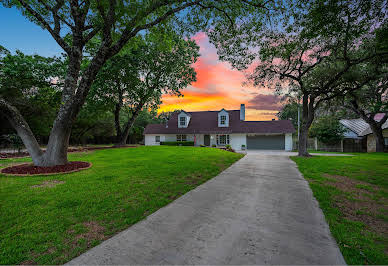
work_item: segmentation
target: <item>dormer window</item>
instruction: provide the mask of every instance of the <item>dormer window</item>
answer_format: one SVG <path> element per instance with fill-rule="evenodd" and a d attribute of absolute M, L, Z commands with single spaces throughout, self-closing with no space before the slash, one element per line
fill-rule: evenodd
<path fill-rule="evenodd" d="M 224 115 L 220 116 L 220 123 L 221 125 L 225 125 L 226 123 L 226 117 L 227 116 Z"/>
<path fill-rule="evenodd" d="M 218 127 L 229 127 L 229 113 L 224 109 L 223 109 L 219 112 L 218 113 Z"/>
<path fill-rule="evenodd" d="M 181 111 L 178 115 L 178 121 L 177 119 L 178 128 L 187 128 L 189 126 L 191 115 L 188 113 L 184 111 Z"/>
<path fill-rule="evenodd" d="M 185 116 L 181 116 L 179 122 L 180 120 L 180 126 L 185 127 L 186 125 L 186 117 Z"/>

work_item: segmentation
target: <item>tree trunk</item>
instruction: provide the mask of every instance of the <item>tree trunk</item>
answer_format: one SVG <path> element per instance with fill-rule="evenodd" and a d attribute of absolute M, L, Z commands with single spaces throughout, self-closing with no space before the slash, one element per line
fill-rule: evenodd
<path fill-rule="evenodd" d="M 79 81 L 80 68 L 82 57 L 82 48 L 78 47 L 74 48 L 73 55 L 69 56 L 69 64 L 62 95 L 62 100 L 63 104 L 61 105 L 51 131 L 46 151 L 43 155 L 41 160 L 35 165 L 42 166 L 49 166 L 62 165 L 68 163 L 67 156 L 67 151 L 71 132 L 71 128 L 82 106 L 83 105 L 94 80 L 98 72 L 107 59 L 106 56 L 107 48 L 100 51 L 99 54 L 94 57 L 86 71 L 84 72 L 81 80 Z"/>
<path fill-rule="evenodd" d="M 17 132 L 19 136 L 22 140 L 35 165 L 39 165 L 40 161 L 42 160 L 43 152 L 40 147 L 36 139 L 29 126 L 20 113 L 15 107 L 8 103 L 3 99 L 0 98 L 0 108 L 1 112 Z"/>
<path fill-rule="evenodd" d="M 119 143 L 121 139 L 122 135 L 122 133 L 120 123 L 120 113 L 123 103 L 123 92 L 120 88 L 120 82 L 116 82 L 116 86 L 117 86 L 119 91 L 118 98 L 118 102 L 115 107 L 114 115 L 116 132 L 116 143 Z"/>
<path fill-rule="evenodd" d="M 39 162 L 38 166 L 46 166 L 63 165 L 68 163 L 67 156 L 67 152 L 71 130 L 71 123 L 66 127 L 56 127 L 51 131 L 47 148 L 42 158 L 41 162 Z"/>
<path fill-rule="evenodd" d="M 121 139 L 122 135 L 120 123 L 120 114 L 121 106 L 120 104 L 116 104 L 114 114 L 115 123 L 116 135 L 116 142 L 119 143 Z"/>
<path fill-rule="evenodd" d="M 353 94 L 353 100 L 351 101 L 352 107 L 351 109 L 356 113 L 361 116 L 362 119 L 368 124 L 371 129 L 371 130 L 374 135 L 376 142 L 376 152 L 384 152 L 385 148 L 385 145 L 383 133 L 383 128 L 382 130 L 383 125 L 387 120 L 388 119 L 388 115 L 386 112 L 383 118 L 379 121 L 377 121 L 374 119 L 376 112 L 373 112 L 368 115 L 359 105 L 357 101 L 358 100 Z"/>
<path fill-rule="evenodd" d="M 371 129 L 375 138 L 376 144 L 376 152 L 384 152 L 385 148 L 385 144 L 384 140 L 383 131 L 381 126 L 375 125 L 378 123 L 373 123 L 375 124 L 370 124 Z"/>
<path fill-rule="evenodd" d="M 100 49 L 92 60 L 88 67 L 83 73 L 81 80 L 80 77 L 80 68 L 83 55 L 82 53 L 83 47 L 81 35 L 73 37 L 73 45 L 68 55 L 68 66 L 66 76 L 64 83 L 61 101 L 61 105 L 51 131 L 46 151 L 43 153 L 27 123 L 16 108 L 8 104 L 5 100 L 0 98 L 0 110 L 4 112 L 6 117 L 22 139 L 33 161 L 34 165 L 39 166 L 49 166 L 62 165 L 68 163 L 67 156 L 67 152 L 71 130 L 71 128 L 81 108 L 84 103 L 89 91 L 96 76 L 99 71 L 108 58 L 116 53 L 110 53 L 108 48 L 111 43 L 111 40 L 107 42 Z"/>
<path fill-rule="evenodd" d="M 126 144 L 128 137 L 130 131 L 143 105 L 144 104 L 141 104 L 137 106 L 131 117 L 128 121 L 124 130 L 122 133 L 120 141 L 118 142 L 116 146 L 122 146 L 126 145 Z"/>
<path fill-rule="evenodd" d="M 310 156 L 310 155 L 307 150 L 308 145 L 308 129 L 306 130 L 302 125 L 300 135 L 299 134 L 298 150 L 298 156 L 301 156 L 306 157 Z"/>
<path fill-rule="evenodd" d="M 302 104 L 303 108 L 302 115 L 302 120 L 299 137 L 298 144 L 298 156 L 307 157 L 311 156 L 308 152 L 307 147 L 308 149 L 308 132 L 314 118 L 313 100 L 310 96 L 310 102 L 308 95 L 304 95 L 302 99 Z"/>

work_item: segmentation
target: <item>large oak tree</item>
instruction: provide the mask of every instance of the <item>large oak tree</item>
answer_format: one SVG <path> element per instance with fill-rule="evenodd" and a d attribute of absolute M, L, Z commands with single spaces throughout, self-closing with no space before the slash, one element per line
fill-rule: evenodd
<path fill-rule="evenodd" d="M 250 66 L 248 78 L 255 86 L 271 88 L 282 94 L 302 99 L 302 112 L 301 127 L 298 145 L 299 156 L 309 156 L 307 149 L 307 143 L 308 131 L 314 119 L 315 112 L 321 103 L 343 95 L 379 77 L 374 72 L 363 66 L 388 55 L 388 50 L 379 48 L 375 45 L 378 31 L 386 21 L 386 1 L 344 1 L 336 0 L 326 1 L 322 0 L 302 1 L 289 1 L 289 6 L 281 16 L 275 17 L 262 28 L 253 23 L 245 23 L 237 25 L 229 31 L 223 26 L 210 34 L 211 41 L 216 44 L 221 59 L 231 62 L 233 66 L 239 69 L 245 69 Z M 349 86 L 350 81 L 346 76 L 353 72 L 354 68 L 360 69 L 359 73 L 362 81 L 355 86 Z M 362 49 L 363 45 L 367 45 L 372 49 Z"/>
<path fill-rule="evenodd" d="M 16 108 L 0 95 L 0 109 L 2 113 L 10 122 L 18 133 L 32 158 L 34 164 L 40 166 L 67 164 L 67 149 L 72 125 L 86 98 L 98 72 L 107 60 L 118 53 L 127 43 L 141 32 L 149 30 L 155 26 L 172 21 L 176 29 L 186 29 L 197 30 L 210 24 L 214 25 L 238 21 L 243 16 L 251 13 L 253 6 L 265 7 L 269 2 L 250 0 L 239 1 L 207 0 L 142 0 L 134 1 L 112 0 L 6 0 L 1 3 L 8 7 L 16 6 L 27 18 L 47 30 L 67 55 L 68 65 L 67 71 L 63 86 L 61 103 L 51 131 L 46 151 L 43 152 L 29 126 Z M 101 41 L 85 69 L 81 73 L 81 64 L 84 56 L 86 45 L 97 36 Z M 254 12 L 250 17 L 255 17 L 260 21 Z"/>

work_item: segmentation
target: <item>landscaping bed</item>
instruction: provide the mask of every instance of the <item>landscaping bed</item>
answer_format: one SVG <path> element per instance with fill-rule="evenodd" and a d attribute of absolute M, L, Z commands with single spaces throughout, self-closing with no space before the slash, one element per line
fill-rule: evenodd
<path fill-rule="evenodd" d="M 91 163 L 87 162 L 77 161 L 72 161 L 67 164 L 63 165 L 59 165 L 48 167 L 35 166 L 29 163 L 7 167 L 1 170 L 2 174 L 23 176 L 28 175 L 42 175 L 63 173 L 67 173 L 74 172 L 89 168 L 91 167 Z"/>
<path fill-rule="evenodd" d="M 125 146 L 100 146 L 92 147 L 94 146 L 88 147 L 79 147 L 73 148 L 75 147 L 68 148 L 68 151 L 69 153 L 74 152 L 83 152 L 97 150 L 107 149 L 126 148 L 135 148 L 138 146 L 131 145 L 127 145 Z M 18 152 L 14 153 L 8 152 L 4 152 L 0 153 L 0 159 L 18 158 L 29 157 L 29 153 L 27 152 Z"/>
<path fill-rule="evenodd" d="M 69 153 L 69 161 L 89 161 L 94 165 L 90 169 L 69 174 L 43 175 L 29 177 L 7 176 L 0 174 L 0 264 L 63 264 L 146 217 L 201 184 L 212 178 L 241 158 L 242 154 L 228 152 L 217 149 L 202 149 L 194 147 L 148 146 L 141 146 L 135 149 L 112 149 L 98 150 L 92 153 Z M 4 159 L 0 165 L 8 166 L 12 164 L 30 162 L 30 158 L 22 159 Z"/>
<path fill-rule="evenodd" d="M 388 264 L 388 154 L 381 153 L 369 154 L 364 153 L 349 157 L 336 157 L 314 156 L 310 158 L 291 157 L 297 164 L 299 169 L 307 180 L 324 213 L 333 235 L 345 259 L 348 264 Z"/>

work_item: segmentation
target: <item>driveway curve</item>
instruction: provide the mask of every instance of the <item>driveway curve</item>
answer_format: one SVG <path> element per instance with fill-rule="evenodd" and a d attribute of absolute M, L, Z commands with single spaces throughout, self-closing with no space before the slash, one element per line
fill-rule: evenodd
<path fill-rule="evenodd" d="M 245 157 L 220 174 L 134 225 L 69 262 L 69 264 L 238 264 L 346 264 L 336 243 L 332 237 L 322 212 L 307 183 L 298 170 L 294 162 L 285 156 L 248 153 Z"/>

